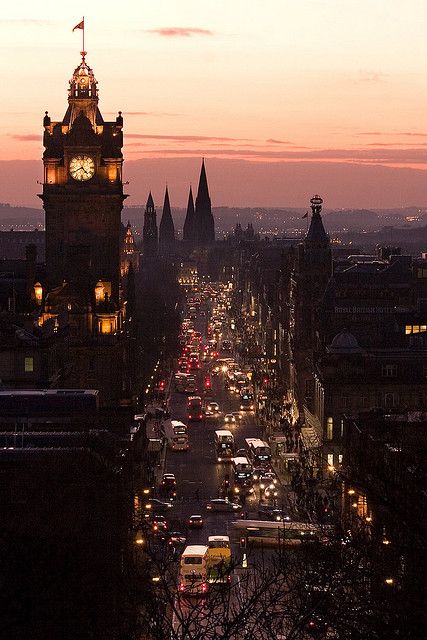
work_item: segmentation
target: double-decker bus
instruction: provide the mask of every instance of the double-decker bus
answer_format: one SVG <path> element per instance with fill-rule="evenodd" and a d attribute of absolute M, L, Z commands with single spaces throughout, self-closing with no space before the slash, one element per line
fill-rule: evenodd
<path fill-rule="evenodd" d="M 203 419 L 202 400 L 200 396 L 189 396 L 187 405 L 188 413 L 188 419 L 192 421 L 198 421 Z"/>
<path fill-rule="evenodd" d="M 189 442 L 186 425 L 179 421 L 173 420 L 166 420 L 163 427 L 165 436 L 167 440 L 168 448 L 174 451 L 187 451 L 189 448 Z"/>
<path fill-rule="evenodd" d="M 241 520 L 231 522 L 231 541 L 238 543 L 242 546 L 253 545 L 277 546 L 284 545 L 295 545 L 307 542 L 320 542 L 325 544 L 329 542 L 333 534 L 333 529 L 331 526 L 300 522 L 284 521 L 273 522 L 275 521 Z"/>
<path fill-rule="evenodd" d="M 252 475 L 253 469 L 252 465 L 247 458 L 243 456 L 232 458 L 233 482 L 235 494 L 242 493 L 253 493 L 253 480 Z"/>
<path fill-rule="evenodd" d="M 230 430 L 215 430 L 215 445 L 217 460 L 219 462 L 229 462 L 232 460 L 234 453 L 234 437 Z"/>
<path fill-rule="evenodd" d="M 207 567 L 208 582 L 216 584 L 227 583 L 231 582 L 231 573 L 232 569 L 230 541 L 228 536 L 222 535 L 208 536 Z"/>
<path fill-rule="evenodd" d="M 271 450 L 268 444 L 260 439 L 256 438 L 247 438 L 245 441 L 248 452 L 249 458 L 255 467 L 261 466 L 265 467 L 270 465 L 271 459 Z"/>

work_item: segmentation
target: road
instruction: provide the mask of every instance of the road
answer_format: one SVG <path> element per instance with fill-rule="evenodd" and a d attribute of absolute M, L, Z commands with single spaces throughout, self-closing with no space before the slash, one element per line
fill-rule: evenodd
<path fill-rule="evenodd" d="M 206 511 L 206 504 L 209 499 L 218 497 L 218 490 L 225 475 L 231 471 L 231 464 L 217 463 L 214 444 L 214 431 L 223 427 L 231 430 L 235 437 L 236 449 L 244 447 L 245 437 L 261 437 L 261 428 L 257 425 L 254 413 L 246 413 L 239 423 L 224 425 L 222 419 L 213 419 L 195 422 L 188 422 L 186 408 L 187 398 L 185 394 L 171 392 L 169 406 L 172 419 L 180 419 L 188 425 L 190 448 L 189 452 L 167 451 L 165 472 L 174 473 L 177 479 L 177 492 L 178 498 L 174 506 L 174 519 L 187 520 L 191 514 L 200 514 L 206 519 L 203 529 L 190 531 L 188 544 L 200 544 L 205 543 L 209 535 L 228 535 L 228 523 L 236 518 L 235 514 L 213 513 Z M 223 414 L 239 410 L 239 398 L 224 391 L 224 380 L 222 375 L 213 378 L 212 400 L 217 401 Z M 197 376 L 198 389 L 202 389 L 203 377 L 206 370 L 205 364 Z M 248 511 L 256 509 L 255 499 L 250 497 L 245 508 Z M 198 490 L 198 499 L 195 497 Z"/>

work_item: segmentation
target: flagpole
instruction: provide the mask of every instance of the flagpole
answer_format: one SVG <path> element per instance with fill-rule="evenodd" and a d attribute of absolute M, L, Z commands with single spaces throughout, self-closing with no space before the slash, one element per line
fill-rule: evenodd
<path fill-rule="evenodd" d="M 83 17 L 83 27 L 82 31 L 83 45 L 83 49 L 82 49 L 84 53 L 82 54 L 85 55 L 85 42 L 84 44 L 85 33 L 84 16 Z"/>

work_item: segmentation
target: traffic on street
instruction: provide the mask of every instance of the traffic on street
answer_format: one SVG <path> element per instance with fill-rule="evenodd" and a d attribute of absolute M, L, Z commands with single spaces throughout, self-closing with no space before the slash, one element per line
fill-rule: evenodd
<path fill-rule="evenodd" d="M 168 606 L 171 627 L 178 638 L 188 637 L 188 629 L 207 629 L 206 609 L 217 615 L 220 608 L 218 593 L 224 598 L 224 585 L 228 588 L 228 599 L 235 603 L 244 596 L 254 596 L 259 586 L 259 567 L 263 567 L 264 588 L 270 591 L 269 580 L 273 574 L 278 552 L 285 546 L 297 548 L 302 542 L 325 543 L 332 529 L 301 518 L 289 498 L 289 487 L 275 471 L 270 447 L 256 411 L 256 390 L 252 382 L 252 369 L 242 359 L 234 343 L 231 326 L 229 292 L 222 283 L 210 283 L 204 287 L 187 289 L 179 337 L 179 354 L 167 383 L 162 385 L 149 408 L 152 419 L 147 422 L 147 435 L 154 434 L 162 441 L 163 448 L 155 483 L 140 512 L 139 542 L 153 565 L 154 579 L 160 582 L 167 576 Z M 221 622 L 215 622 L 216 628 L 221 628 Z"/>

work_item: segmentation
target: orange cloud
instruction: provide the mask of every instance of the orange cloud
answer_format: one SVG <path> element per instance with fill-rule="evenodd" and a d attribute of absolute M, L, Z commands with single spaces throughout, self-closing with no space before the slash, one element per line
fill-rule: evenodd
<path fill-rule="evenodd" d="M 147 30 L 147 32 L 156 34 L 165 37 L 190 37 L 194 35 L 214 35 L 213 31 L 205 29 L 193 27 L 165 27 L 163 28 Z"/>

